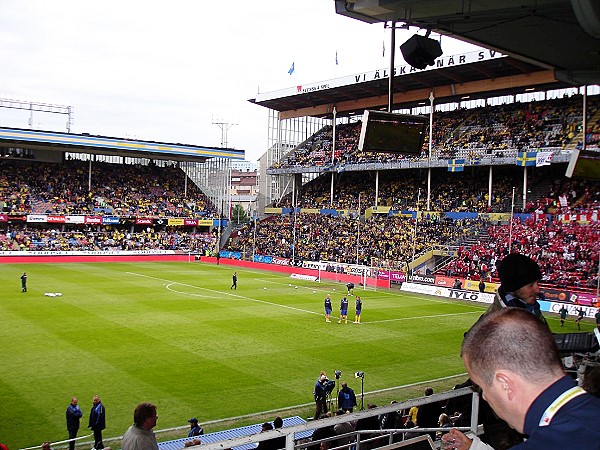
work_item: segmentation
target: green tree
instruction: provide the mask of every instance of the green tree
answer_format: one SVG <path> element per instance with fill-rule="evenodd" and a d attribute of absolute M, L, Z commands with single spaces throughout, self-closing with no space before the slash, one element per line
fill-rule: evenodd
<path fill-rule="evenodd" d="M 248 220 L 248 216 L 241 204 L 237 204 L 233 207 L 232 214 L 232 220 L 238 225 L 241 223 L 246 223 Z"/>

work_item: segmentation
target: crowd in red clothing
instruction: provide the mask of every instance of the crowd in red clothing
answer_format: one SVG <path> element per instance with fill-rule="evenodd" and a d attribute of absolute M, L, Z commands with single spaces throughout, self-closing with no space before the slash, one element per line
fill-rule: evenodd
<path fill-rule="evenodd" d="M 445 268 L 448 275 L 459 276 L 476 280 L 483 276 L 497 277 L 495 270 L 495 263 L 503 258 L 510 250 L 528 255 L 538 262 L 545 277 L 541 281 L 560 287 L 573 286 L 595 288 L 598 281 L 598 265 L 600 254 L 600 222 L 592 222 L 588 224 L 580 224 L 576 222 L 547 221 L 546 219 L 530 218 L 524 221 L 513 219 L 512 228 L 508 225 L 493 225 L 488 228 L 489 240 L 458 249 L 458 258 Z"/>

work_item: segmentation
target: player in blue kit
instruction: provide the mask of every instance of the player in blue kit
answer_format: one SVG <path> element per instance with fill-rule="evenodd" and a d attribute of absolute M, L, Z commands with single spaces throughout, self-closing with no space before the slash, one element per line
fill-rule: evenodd
<path fill-rule="evenodd" d="M 347 290 L 347 296 L 354 295 L 354 287 L 355 287 L 354 283 L 350 282 L 346 284 Z"/>
<path fill-rule="evenodd" d="M 360 297 L 361 296 L 356 296 L 356 302 L 355 311 L 356 309 L 355 315 L 355 319 L 354 323 L 361 323 L 362 301 Z"/>
<path fill-rule="evenodd" d="M 340 317 L 338 323 L 341 323 L 343 319 L 345 324 L 346 322 L 347 324 L 348 304 L 348 300 L 345 296 L 341 299 L 340 306 Z"/>
<path fill-rule="evenodd" d="M 325 317 L 325 321 L 327 322 L 331 322 L 330 318 L 332 310 L 332 305 L 331 301 L 330 294 L 327 294 L 325 300 L 324 299 Z"/>

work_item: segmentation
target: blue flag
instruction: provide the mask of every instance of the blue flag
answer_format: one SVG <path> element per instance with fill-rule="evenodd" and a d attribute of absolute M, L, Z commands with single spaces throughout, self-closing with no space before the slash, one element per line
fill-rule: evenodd
<path fill-rule="evenodd" d="M 448 161 L 448 171 L 451 172 L 459 172 L 464 171 L 465 159 L 451 159 L 449 160 Z"/>
<path fill-rule="evenodd" d="M 523 167 L 532 166 L 536 166 L 537 152 L 518 152 L 518 154 L 516 160 L 516 165 L 519 166 Z"/>
<path fill-rule="evenodd" d="M 336 65 L 340 64 L 338 62 L 338 54 L 336 49 L 335 60 Z"/>
<path fill-rule="evenodd" d="M 294 62 L 293 62 L 289 70 L 288 71 L 289 75 L 292 75 L 295 69 L 295 67 Z"/>

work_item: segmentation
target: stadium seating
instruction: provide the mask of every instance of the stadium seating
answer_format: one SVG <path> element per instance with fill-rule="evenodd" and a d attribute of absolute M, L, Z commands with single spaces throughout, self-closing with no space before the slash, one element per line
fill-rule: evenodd
<path fill-rule="evenodd" d="M 250 436 L 261 432 L 261 423 L 247 426 L 205 434 L 199 437 L 203 445 L 239 437 Z M 194 437 L 188 437 L 159 443 L 159 450 L 179 450 L 183 448 L 187 442 L 192 441 Z M 304 419 L 298 416 L 283 418 L 283 428 L 307 423 Z M 312 434 L 312 430 L 308 431 L 302 432 L 294 434 L 295 440 L 308 439 Z M 235 450 L 247 450 L 256 448 L 256 444 L 246 444 L 248 445 L 237 446 Z"/>
<path fill-rule="evenodd" d="M 94 162 L 92 166 L 91 189 L 88 188 L 88 161 L 71 160 L 60 163 L 45 163 L 28 160 L 0 159 L 0 211 L 16 214 L 111 215 L 122 217 L 136 216 L 140 217 L 212 217 L 216 212 L 215 208 L 204 194 L 191 182 L 187 187 L 187 195 L 184 195 L 184 174 L 180 169 L 170 166 L 110 164 L 102 162 Z"/>

